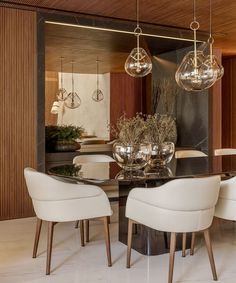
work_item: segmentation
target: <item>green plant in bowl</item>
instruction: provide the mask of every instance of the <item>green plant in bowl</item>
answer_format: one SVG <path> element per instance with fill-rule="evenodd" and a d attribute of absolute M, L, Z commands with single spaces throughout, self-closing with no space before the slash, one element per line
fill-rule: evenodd
<path fill-rule="evenodd" d="M 84 131 L 83 127 L 81 127 L 70 125 L 64 125 L 58 126 L 50 125 L 45 127 L 45 128 L 46 150 L 50 152 L 53 151 L 74 151 L 80 148 L 80 144 L 77 141 L 77 139 L 81 138 L 82 134 Z"/>

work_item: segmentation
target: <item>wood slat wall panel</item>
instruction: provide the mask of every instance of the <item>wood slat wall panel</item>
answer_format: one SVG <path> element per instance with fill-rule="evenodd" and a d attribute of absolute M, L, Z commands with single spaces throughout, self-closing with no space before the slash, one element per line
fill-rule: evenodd
<path fill-rule="evenodd" d="M 47 70 L 46 74 L 45 89 L 45 125 L 57 125 L 57 115 L 53 114 L 51 114 L 51 108 L 53 104 L 53 102 L 57 100 L 56 94 L 58 90 L 59 86 L 58 81 L 58 73 L 56 72 L 48 72 Z"/>
<path fill-rule="evenodd" d="M 37 113 L 36 106 L 37 101 L 36 92 L 36 12 L 24 11 L 15 9 L 0 7 L 0 87 L 0 95 L 1 99 L 0 108 L 0 154 L 1 158 L 0 165 L 0 220 L 7 219 L 24 217 L 33 215 L 32 205 L 25 184 L 23 174 L 23 168 L 29 166 L 36 167 L 37 152 L 36 149 L 36 117 Z"/>

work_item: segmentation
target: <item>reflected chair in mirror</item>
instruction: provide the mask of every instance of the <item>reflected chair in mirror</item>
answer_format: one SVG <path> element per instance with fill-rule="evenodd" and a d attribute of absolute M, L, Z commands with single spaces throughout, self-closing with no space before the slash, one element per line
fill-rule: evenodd
<path fill-rule="evenodd" d="M 33 205 L 37 218 L 37 222 L 33 254 L 33 258 L 36 258 L 39 239 L 42 225 L 42 221 L 46 221 L 48 224 L 47 257 L 46 268 L 46 275 L 50 274 L 51 259 L 53 238 L 54 227 L 56 223 L 75 221 L 79 219 L 80 221 L 81 246 L 84 246 L 84 231 L 83 220 L 88 219 L 97 219 L 103 221 L 105 234 L 108 266 L 112 265 L 111 259 L 109 227 L 108 222 L 108 217 L 111 216 L 112 212 L 108 198 L 101 188 L 91 185 L 82 185 L 63 182 L 43 173 L 38 172 L 31 168 L 24 168 L 24 174 L 29 194 L 32 199 Z"/>
<path fill-rule="evenodd" d="M 207 156 L 204 152 L 196 150 L 177 150 L 175 153 L 175 158 L 185 158 L 198 157 L 202 157 Z"/>
<path fill-rule="evenodd" d="M 228 155 L 236 155 L 236 149 L 234 148 L 222 148 L 220 149 L 216 149 L 214 150 L 214 154 L 215 156 Z"/>
<path fill-rule="evenodd" d="M 215 267 L 209 231 L 213 219 L 215 208 L 218 198 L 220 186 L 220 176 L 212 176 L 212 177 L 181 179 L 173 180 L 159 187 L 149 189 L 143 188 L 135 188 L 130 191 L 127 201 L 126 208 L 126 216 L 128 219 L 128 231 L 127 264 L 127 268 L 131 268 L 130 267 L 132 240 L 132 231 L 134 223 L 142 224 L 153 229 L 160 231 L 170 232 L 170 248 L 169 271 L 168 283 L 172 283 L 173 279 L 174 262 L 176 243 L 176 234 L 192 232 L 203 231 L 214 280 L 218 280 Z"/>
<path fill-rule="evenodd" d="M 73 164 L 80 163 L 99 162 L 114 162 L 115 160 L 111 157 L 107 155 L 103 154 L 93 154 L 89 155 L 90 154 L 86 155 L 79 155 L 73 158 Z"/>
<path fill-rule="evenodd" d="M 80 163 L 86 163 L 95 162 L 93 163 L 102 162 L 114 162 L 115 160 L 111 157 L 109 155 L 101 154 L 88 154 L 84 155 L 79 155 L 73 158 L 73 164 Z M 89 242 L 89 221 L 87 220 L 86 219 L 85 224 L 86 238 L 86 242 Z M 75 226 L 75 228 L 78 228 L 79 222 L 80 221 L 76 221 Z M 110 222 L 110 217 L 109 219 L 109 224 Z"/>

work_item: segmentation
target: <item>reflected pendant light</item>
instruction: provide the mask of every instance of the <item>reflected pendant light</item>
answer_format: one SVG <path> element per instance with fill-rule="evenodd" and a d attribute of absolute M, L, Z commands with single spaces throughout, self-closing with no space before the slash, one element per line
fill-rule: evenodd
<path fill-rule="evenodd" d="M 67 96 L 67 92 L 65 88 L 63 88 L 63 61 L 64 57 L 61 57 L 61 72 L 60 70 L 61 74 L 61 83 L 60 87 L 57 92 L 57 97 L 59 101 L 63 101 L 65 100 Z"/>
<path fill-rule="evenodd" d="M 176 72 L 175 77 L 177 84 L 182 88 L 187 91 L 201 91 L 210 87 L 215 83 L 216 79 L 216 74 L 212 70 L 212 69 L 209 65 L 205 64 L 206 59 L 203 53 L 203 51 L 197 50 L 197 31 L 199 28 L 199 22 L 196 21 L 195 4 L 195 0 L 194 1 L 194 18 L 190 25 L 191 30 L 193 30 L 194 40 L 194 50 L 187 53 L 183 59 L 181 63 Z"/>
<path fill-rule="evenodd" d="M 136 0 L 136 11 L 137 23 L 134 32 L 137 39 L 137 44 L 136 48 L 133 49 L 127 58 L 125 64 L 125 70 L 130 76 L 135 77 L 142 77 L 147 75 L 151 72 L 152 68 L 152 63 L 147 53 L 144 49 L 140 47 L 140 37 L 142 33 L 142 30 L 139 25 L 139 0 Z"/>
<path fill-rule="evenodd" d="M 217 58 L 213 53 L 213 49 L 214 39 L 212 35 L 212 1 L 210 0 L 210 16 L 209 14 L 210 22 L 209 35 L 208 42 L 209 50 L 209 54 L 206 58 L 205 64 L 209 66 L 216 75 L 216 79 L 218 80 L 222 78 L 224 74 L 224 70 L 223 66 L 219 62 Z"/>
<path fill-rule="evenodd" d="M 72 90 L 68 95 L 64 102 L 65 106 L 71 109 L 73 109 L 78 108 L 81 104 L 81 100 L 79 96 L 74 90 L 74 61 L 71 62 L 72 66 L 72 72 L 71 76 L 72 80 Z"/>
<path fill-rule="evenodd" d="M 58 114 L 59 112 L 60 107 L 60 103 L 58 101 L 54 101 L 50 112 L 52 113 L 50 114 Z"/>
<path fill-rule="evenodd" d="M 104 99 L 104 95 L 100 88 L 99 87 L 99 61 L 97 58 L 96 63 L 96 88 L 93 93 L 92 95 L 92 99 L 97 102 L 99 102 L 103 100 Z"/>

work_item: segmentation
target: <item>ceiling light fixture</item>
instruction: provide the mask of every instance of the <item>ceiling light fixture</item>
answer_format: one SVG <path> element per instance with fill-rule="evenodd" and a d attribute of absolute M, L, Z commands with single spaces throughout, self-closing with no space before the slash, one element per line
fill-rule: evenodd
<path fill-rule="evenodd" d="M 100 88 L 99 87 L 99 61 L 97 58 L 96 63 L 96 88 L 93 93 L 92 95 L 92 99 L 97 102 L 99 102 L 103 100 L 104 99 L 104 95 Z"/>
<path fill-rule="evenodd" d="M 196 19 L 196 9 L 195 0 L 193 2 L 193 13 L 194 15 L 193 20 L 190 25 L 191 30 L 193 30 L 194 40 L 194 50 L 187 53 L 183 59 L 181 63 L 176 72 L 175 77 L 176 81 L 180 87 L 187 91 L 201 91 L 210 87 L 215 83 L 217 77 L 215 72 L 213 72 L 211 67 L 205 63 L 206 59 L 202 51 L 197 50 L 197 31 L 200 27 L 199 23 Z"/>
<path fill-rule="evenodd" d="M 72 72 L 71 76 L 72 80 L 72 90 L 68 95 L 64 102 L 66 107 L 71 108 L 69 109 L 74 109 L 79 107 L 81 104 L 81 100 L 79 96 L 74 90 L 74 61 L 71 61 L 72 68 Z"/>
<path fill-rule="evenodd" d="M 147 53 L 144 49 L 140 47 L 140 37 L 142 34 L 142 30 L 139 25 L 139 0 L 136 0 L 136 20 L 137 24 L 135 30 L 134 28 L 134 33 L 137 39 L 137 45 L 131 52 L 126 60 L 125 65 L 125 70 L 130 76 L 137 77 L 142 77 L 147 75 L 151 72 L 152 68 L 152 63 Z"/>
<path fill-rule="evenodd" d="M 65 88 L 63 88 L 63 61 L 64 57 L 59 58 L 61 59 L 61 71 L 60 69 L 61 77 L 61 83 L 60 87 L 57 92 L 57 97 L 59 101 L 63 101 L 65 100 L 67 96 L 67 92 Z"/>

